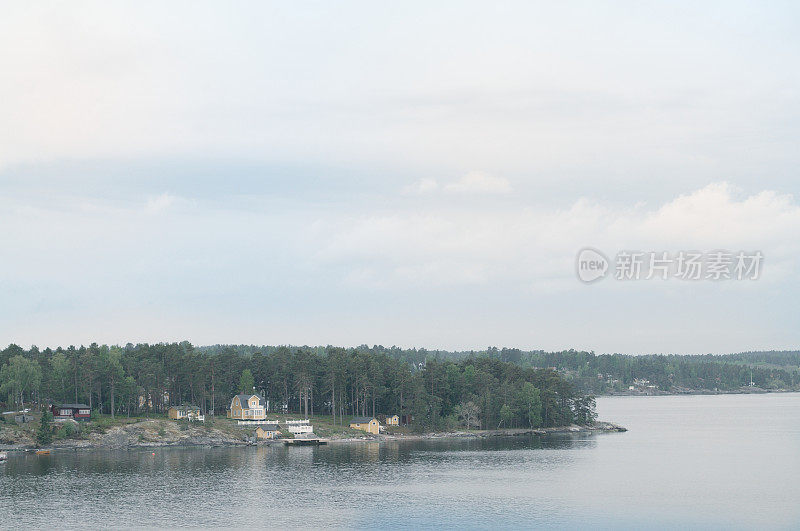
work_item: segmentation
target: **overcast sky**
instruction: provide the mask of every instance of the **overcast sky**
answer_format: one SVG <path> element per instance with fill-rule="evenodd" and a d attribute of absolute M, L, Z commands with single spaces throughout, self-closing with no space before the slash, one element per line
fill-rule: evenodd
<path fill-rule="evenodd" d="M 288 2 L 126 2 L 38 3 L 1 1 L 0 6 L 0 343 L 44 346 L 185 340 L 195 343 L 390 345 L 461 349 L 501 346 L 631 353 L 714 353 L 800 347 L 800 250 L 800 53 L 799 10 L 794 2 L 451 2 Z M 757 281 L 604 280 L 587 286 L 575 277 L 575 255 L 588 245 L 613 257 L 619 250 L 761 250 L 766 259 Z"/>

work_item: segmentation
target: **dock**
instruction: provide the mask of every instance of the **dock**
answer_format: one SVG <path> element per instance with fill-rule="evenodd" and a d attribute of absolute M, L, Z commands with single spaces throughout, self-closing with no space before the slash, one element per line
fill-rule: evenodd
<path fill-rule="evenodd" d="M 329 441 L 326 439 L 321 439 L 312 433 L 303 433 L 305 434 L 300 434 L 291 439 L 283 439 L 284 444 L 290 446 L 313 446 L 326 445 Z"/>

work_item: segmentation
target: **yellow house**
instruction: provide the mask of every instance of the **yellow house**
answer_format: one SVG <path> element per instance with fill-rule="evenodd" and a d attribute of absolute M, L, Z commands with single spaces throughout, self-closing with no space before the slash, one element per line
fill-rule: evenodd
<path fill-rule="evenodd" d="M 228 411 L 228 418 L 243 420 L 264 420 L 266 417 L 266 413 L 263 400 L 261 396 L 256 394 L 240 394 L 234 396 L 232 400 L 231 405 Z"/>
<path fill-rule="evenodd" d="M 350 428 L 358 429 L 372 434 L 379 434 L 380 430 L 380 426 L 378 420 L 373 417 L 354 417 L 349 424 Z"/>
<path fill-rule="evenodd" d="M 266 424 L 260 425 L 256 428 L 256 437 L 259 439 L 275 439 L 280 432 L 278 424 Z"/>
<path fill-rule="evenodd" d="M 204 421 L 204 415 L 202 415 L 199 407 L 182 405 L 183 406 L 171 406 L 168 410 L 168 418 L 175 420 L 189 420 Z"/>
<path fill-rule="evenodd" d="M 399 426 L 400 420 L 398 415 L 395 415 L 391 416 L 387 416 L 385 420 L 386 425 L 393 426 Z"/>

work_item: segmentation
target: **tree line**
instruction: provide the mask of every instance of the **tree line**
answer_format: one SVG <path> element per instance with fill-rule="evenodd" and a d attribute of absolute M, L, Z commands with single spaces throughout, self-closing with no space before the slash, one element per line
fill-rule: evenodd
<path fill-rule="evenodd" d="M 266 399 L 272 412 L 299 413 L 307 416 L 332 415 L 335 423 L 346 424 L 351 416 L 398 414 L 415 429 L 438 429 L 465 426 L 479 428 L 546 427 L 589 422 L 595 418 L 593 398 L 577 392 L 575 386 L 551 369 L 524 366 L 485 355 L 448 357 L 441 352 L 379 347 L 256 347 L 243 345 L 199 347 L 184 342 L 117 346 L 96 345 L 41 350 L 34 346 L 27 350 L 13 344 L 0 352 L 0 395 L 6 397 L 8 407 L 36 404 L 84 402 L 95 411 L 113 415 L 134 415 L 161 414 L 171 405 L 194 404 L 208 414 L 224 415 L 234 393 L 255 391 Z"/>
<path fill-rule="evenodd" d="M 569 350 L 549 352 L 541 350 L 526 351 L 515 348 L 490 347 L 482 350 L 454 351 L 375 346 L 362 345 L 358 348 L 416 364 L 432 360 L 456 362 L 473 358 L 489 358 L 529 368 L 553 368 L 583 393 L 600 394 L 627 389 L 637 379 L 648 380 L 660 390 L 668 392 L 682 389 L 731 391 L 749 385 L 751 378 L 755 386 L 764 389 L 800 389 L 800 351 L 770 351 L 748 352 L 727 355 L 597 354 L 591 351 Z M 217 353 L 224 351 L 235 352 L 248 356 L 256 352 L 270 353 L 279 348 L 248 345 L 216 345 L 199 348 L 206 352 Z M 303 347 L 323 356 L 326 347 Z"/>
<path fill-rule="evenodd" d="M 637 355 L 607 354 L 597 355 L 592 352 L 570 350 L 559 352 L 540 352 L 522 353 L 517 363 L 526 366 L 554 367 L 581 391 L 598 394 L 625 389 L 637 380 L 647 380 L 659 390 L 669 392 L 684 389 L 730 391 L 749 386 L 751 380 L 757 388 L 777 390 L 784 389 L 800 389 L 800 352 L 756 352 L 725 355 Z"/>

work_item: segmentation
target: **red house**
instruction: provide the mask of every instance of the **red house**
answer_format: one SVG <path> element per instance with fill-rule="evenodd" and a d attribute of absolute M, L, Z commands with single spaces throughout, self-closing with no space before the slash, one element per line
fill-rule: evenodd
<path fill-rule="evenodd" d="M 90 407 L 84 404 L 63 404 L 59 406 L 52 406 L 51 409 L 55 419 L 70 419 L 87 421 L 90 419 L 91 411 Z"/>

